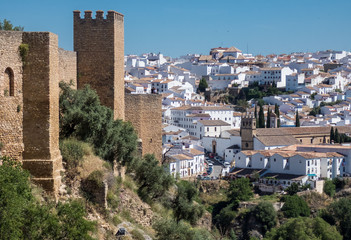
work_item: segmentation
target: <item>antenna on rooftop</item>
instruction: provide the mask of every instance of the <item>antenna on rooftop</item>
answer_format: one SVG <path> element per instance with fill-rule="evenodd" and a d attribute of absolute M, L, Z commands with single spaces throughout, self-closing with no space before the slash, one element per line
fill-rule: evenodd
<path fill-rule="evenodd" d="M 247 55 L 249 53 L 248 48 L 248 42 L 247 45 L 247 53 L 246 51 Z"/>

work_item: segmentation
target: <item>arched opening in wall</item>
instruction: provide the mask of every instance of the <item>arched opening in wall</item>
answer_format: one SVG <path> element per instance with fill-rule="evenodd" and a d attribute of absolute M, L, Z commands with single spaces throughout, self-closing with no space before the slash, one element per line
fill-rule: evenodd
<path fill-rule="evenodd" d="M 8 67 L 5 71 L 5 77 L 3 85 L 4 96 L 14 96 L 15 89 L 14 86 L 14 74 L 12 69 Z"/>

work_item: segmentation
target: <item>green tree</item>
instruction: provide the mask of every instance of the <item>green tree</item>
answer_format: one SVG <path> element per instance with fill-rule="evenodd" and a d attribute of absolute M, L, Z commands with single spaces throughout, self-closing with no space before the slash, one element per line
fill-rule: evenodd
<path fill-rule="evenodd" d="M 245 100 L 238 100 L 237 102 L 237 106 L 241 107 L 243 111 L 246 111 L 247 108 L 249 108 L 249 105 L 247 101 Z"/>
<path fill-rule="evenodd" d="M 340 143 L 340 135 L 337 128 L 336 128 L 334 136 L 334 142 L 336 143 Z"/>
<path fill-rule="evenodd" d="M 271 128 L 270 123 L 270 119 L 271 115 L 270 108 L 268 108 L 267 115 L 266 128 Z"/>
<path fill-rule="evenodd" d="M 81 201 L 73 200 L 66 203 L 59 202 L 57 208 L 57 215 L 61 223 L 60 231 L 61 235 L 59 239 L 73 239 L 77 240 L 82 239 L 94 239 L 88 233 L 95 231 L 96 223 L 86 220 L 87 214 L 83 205 Z"/>
<path fill-rule="evenodd" d="M 286 196 L 284 206 L 282 207 L 282 211 L 283 211 L 285 216 L 289 218 L 293 218 L 301 216 L 304 217 L 308 217 L 310 214 L 310 210 L 306 202 L 300 197 L 296 195 L 292 195 L 294 196 Z"/>
<path fill-rule="evenodd" d="M 261 202 L 256 206 L 252 209 L 252 213 L 255 218 L 258 222 L 262 224 L 262 228 L 261 230 L 264 234 L 276 225 L 277 219 L 277 213 L 272 204 L 272 203 L 266 201 L 262 201 L 264 202 Z"/>
<path fill-rule="evenodd" d="M 18 162 L 8 157 L 4 156 L 1 160 L 2 160 L 2 165 L 0 165 L 0 239 L 21 239 L 24 237 L 21 229 L 23 228 L 26 217 L 23 211 L 28 208 L 33 201 L 31 190 L 29 183 L 29 176 L 28 172 L 23 170 Z"/>
<path fill-rule="evenodd" d="M 154 155 L 146 154 L 141 160 L 137 162 L 135 169 L 135 178 L 139 186 L 138 190 L 138 194 L 144 201 L 149 202 L 164 195 L 169 188 L 173 183 L 173 179 L 169 173 L 160 165 L 158 160 L 156 159 Z"/>
<path fill-rule="evenodd" d="M 246 201 L 250 199 L 253 195 L 252 187 L 250 182 L 248 178 L 239 178 L 230 182 L 229 188 L 228 191 L 228 196 L 232 203 L 236 206 L 238 205 L 240 201 Z"/>
<path fill-rule="evenodd" d="M 202 78 L 199 83 L 199 84 L 198 88 L 199 92 L 205 92 L 206 90 L 207 87 L 208 89 L 208 84 L 206 80 L 204 79 L 206 78 Z"/>
<path fill-rule="evenodd" d="M 294 182 L 295 183 L 293 183 L 287 188 L 286 189 L 287 193 L 292 196 L 293 195 L 295 195 L 299 190 L 299 186 L 298 184 Z"/>
<path fill-rule="evenodd" d="M 186 181 L 180 181 L 177 185 L 177 194 L 175 199 L 173 203 L 173 210 L 176 221 L 178 222 L 181 220 L 189 221 L 192 225 L 195 225 L 198 219 L 203 215 L 204 211 L 204 210 L 203 206 L 198 204 L 194 202 L 194 200 L 198 195 L 198 191 L 196 187 L 195 187 L 193 183 Z"/>
<path fill-rule="evenodd" d="M 124 122 L 121 120 L 114 120 L 112 110 L 100 104 L 99 98 L 95 91 L 88 86 L 86 86 L 82 89 L 78 90 L 71 89 L 70 86 L 64 83 L 60 83 L 61 90 L 60 101 L 60 138 L 68 138 L 72 137 L 85 142 L 91 143 L 94 147 L 96 154 L 105 159 L 111 161 L 117 160 L 124 164 L 131 162 L 133 157 L 133 153 L 136 147 L 137 136 L 132 126 L 129 122 Z"/>
<path fill-rule="evenodd" d="M 237 240 L 237 237 L 233 229 L 231 229 L 229 233 L 229 240 Z"/>
<path fill-rule="evenodd" d="M 153 225 L 154 230 L 155 228 L 156 234 L 156 239 L 159 240 L 171 240 L 169 239 L 176 240 L 212 240 L 213 238 L 210 234 L 210 233 L 205 230 L 197 228 L 192 228 L 186 223 L 182 221 L 178 223 L 172 219 L 169 219 L 164 218 L 157 220 Z"/>
<path fill-rule="evenodd" d="M 275 104 L 275 110 L 274 111 L 277 117 L 277 128 L 281 127 L 280 126 L 280 112 L 278 104 Z"/>
<path fill-rule="evenodd" d="M 336 229 L 336 228 L 330 225 L 322 219 L 317 217 L 318 218 L 309 218 L 306 217 L 302 218 L 296 218 L 290 219 L 285 223 L 278 228 L 271 231 L 266 234 L 265 239 L 268 240 L 315 240 L 319 239 L 326 240 L 342 240 L 342 236 L 340 234 Z"/>
<path fill-rule="evenodd" d="M 300 120 L 299 115 L 297 110 L 296 112 L 296 118 L 295 125 L 296 127 L 300 127 Z"/>
<path fill-rule="evenodd" d="M 265 119 L 264 114 L 263 107 L 261 104 L 259 111 L 258 126 L 258 128 L 265 128 Z"/>
<path fill-rule="evenodd" d="M 351 223 L 351 198 L 347 197 L 349 198 L 342 198 L 334 202 L 327 207 L 327 213 L 323 218 L 331 224 L 335 224 L 342 235 L 343 235 L 344 239 L 351 239 L 351 227 L 350 229 Z"/>
<path fill-rule="evenodd" d="M 214 218 L 214 222 L 217 228 L 224 234 L 226 234 L 230 229 L 233 226 L 234 220 L 237 215 L 238 214 L 234 211 L 236 207 L 235 204 L 231 203 L 222 209 L 220 211 Z"/>
<path fill-rule="evenodd" d="M 9 21 L 5 19 L 3 19 L 2 23 L 0 20 L 0 30 L 13 31 L 23 31 L 24 29 L 23 27 L 19 26 L 13 26 L 10 21 Z"/>
<path fill-rule="evenodd" d="M 335 193 L 336 189 L 336 187 L 333 182 L 332 180 L 325 180 L 325 181 L 324 185 L 323 190 L 328 196 L 333 197 Z"/>
<path fill-rule="evenodd" d="M 0 165 L 0 240 L 16 239 L 51 239 L 55 240 L 64 239 L 92 239 L 89 234 L 95 231 L 96 227 L 95 223 L 85 219 L 86 212 L 82 202 L 74 201 L 63 203 L 59 202 L 57 206 L 52 204 L 40 203 L 33 197 L 32 190 L 30 184 L 28 172 L 23 170 L 19 163 L 7 157 L 2 157 L 2 165 Z"/>
<path fill-rule="evenodd" d="M 309 115 L 316 116 L 316 115 L 321 114 L 320 106 L 316 106 L 318 107 L 315 107 L 310 111 Z"/>
<path fill-rule="evenodd" d="M 256 126 L 258 126 L 258 115 L 257 108 L 257 104 L 255 104 L 255 108 L 254 115 L 256 122 Z"/>
<path fill-rule="evenodd" d="M 335 128 L 331 127 L 330 134 L 330 143 L 335 140 L 335 136 L 334 129 Z"/>

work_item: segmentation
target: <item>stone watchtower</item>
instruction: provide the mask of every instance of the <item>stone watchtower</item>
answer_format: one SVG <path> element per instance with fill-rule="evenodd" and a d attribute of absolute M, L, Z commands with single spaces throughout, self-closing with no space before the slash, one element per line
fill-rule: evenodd
<path fill-rule="evenodd" d="M 109 11 L 105 19 L 103 11 L 97 11 L 95 19 L 92 16 L 92 11 L 85 11 L 84 19 L 80 17 L 80 11 L 74 11 L 74 51 L 77 52 L 77 82 L 78 88 L 83 88 L 87 83 L 96 91 L 100 98 L 102 104 L 114 110 L 114 119 L 124 119 L 124 31 L 124 16 L 114 11 Z"/>
<path fill-rule="evenodd" d="M 241 137 L 242 147 L 241 145 L 242 150 L 253 150 L 254 148 L 253 141 L 253 137 L 256 133 L 256 119 L 252 113 L 244 113 L 241 120 L 241 130 L 240 128 L 241 133 Z"/>

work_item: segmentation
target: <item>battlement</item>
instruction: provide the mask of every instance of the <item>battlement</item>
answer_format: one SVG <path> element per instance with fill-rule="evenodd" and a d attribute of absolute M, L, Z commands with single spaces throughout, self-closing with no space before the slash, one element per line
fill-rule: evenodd
<path fill-rule="evenodd" d="M 253 113 L 251 112 L 246 112 L 242 115 L 242 119 L 250 119 L 255 118 Z"/>
<path fill-rule="evenodd" d="M 124 15 L 115 11 L 111 10 L 108 11 L 106 17 L 105 19 L 104 17 L 104 11 L 100 10 L 96 11 L 95 19 L 93 17 L 93 11 L 89 10 L 84 11 L 84 18 L 81 18 L 81 12 L 82 11 L 77 10 L 73 11 L 74 15 L 74 20 L 115 20 L 123 21 L 124 17 Z"/>

